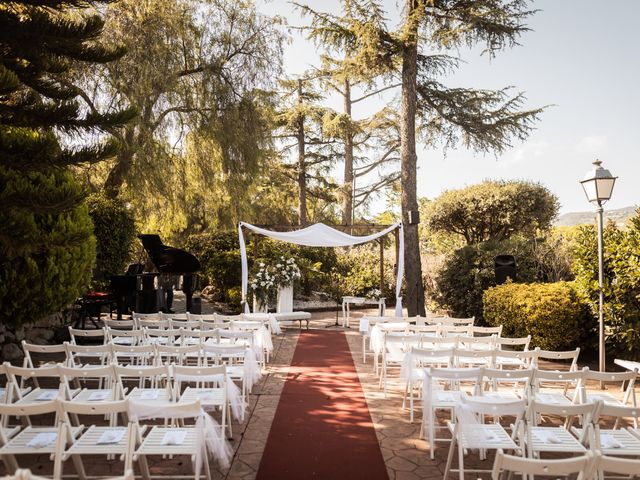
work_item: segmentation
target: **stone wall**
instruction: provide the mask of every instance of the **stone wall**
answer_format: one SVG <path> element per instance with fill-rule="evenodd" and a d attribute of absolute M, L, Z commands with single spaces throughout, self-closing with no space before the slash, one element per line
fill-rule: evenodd
<path fill-rule="evenodd" d="M 30 343 L 42 345 L 47 344 L 56 343 L 56 331 L 63 326 L 68 318 L 67 312 L 59 312 L 32 323 L 24 324 L 18 327 L 11 327 L 4 324 L 0 324 L 0 361 L 16 362 L 22 359 L 23 355 L 21 343 L 24 340 Z"/>

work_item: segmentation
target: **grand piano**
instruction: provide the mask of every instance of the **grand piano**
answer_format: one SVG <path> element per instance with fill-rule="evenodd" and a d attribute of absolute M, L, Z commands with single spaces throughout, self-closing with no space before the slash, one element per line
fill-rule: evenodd
<path fill-rule="evenodd" d="M 118 318 L 122 318 L 122 314 L 132 310 L 141 313 L 156 313 L 164 308 L 164 297 L 159 278 L 161 274 L 170 274 L 176 277 L 177 288 L 183 291 L 186 297 L 186 310 L 195 314 L 192 296 L 198 285 L 198 277 L 197 272 L 201 270 L 201 265 L 197 258 L 184 250 L 164 245 L 158 234 L 140 234 L 139 237 L 150 261 L 158 272 L 145 272 L 142 264 L 130 264 L 126 275 L 111 276 L 109 289 L 116 301 Z"/>

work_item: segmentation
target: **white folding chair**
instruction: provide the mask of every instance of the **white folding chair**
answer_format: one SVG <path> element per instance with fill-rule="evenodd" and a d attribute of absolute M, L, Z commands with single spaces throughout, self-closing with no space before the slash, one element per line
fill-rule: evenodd
<path fill-rule="evenodd" d="M 433 460 L 435 456 L 436 441 L 451 441 L 446 438 L 439 438 L 435 437 L 436 427 L 436 410 L 451 410 L 451 417 L 455 419 L 455 411 L 460 402 L 461 398 L 477 393 L 482 377 L 482 368 L 459 369 L 449 368 L 426 368 L 424 372 L 422 399 L 423 405 L 423 418 L 420 435 L 421 439 L 426 429 L 430 455 Z"/>
<path fill-rule="evenodd" d="M 144 313 L 132 312 L 132 320 L 137 323 L 137 322 L 141 320 L 150 321 L 159 321 L 161 312 L 155 313 Z"/>
<path fill-rule="evenodd" d="M 468 336 L 469 327 L 464 325 L 440 325 L 440 334 L 442 337 L 461 336 Z"/>
<path fill-rule="evenodd" d="M 121 365 L 125 364 L 144 365 L 151 365 L 155 363 L 155 357 L 156 351 L 154 345 L 126 345 L 112 344 L 112 359 L 114 363 Z"/>
<path fill-rule="evenodd" d="M 174 363 L 178 365 L 186 365 L 193 362 L 189 361 L 195 359 L 196 364 L 201 364 L 201 348 L 199 344 L 182 346 L 154 344 L 156 352 L 156 361 L 158 365 L 165 363 Z"/>
<path fill-rule="evenodd" d="M 103 322 L 107 329 L 122 330 L 132 330 L 137 328 L 135 319 L 127 320 L 104 319 Z"/>
<path fill-rule="evenodd" d="M 161 320 L 156 318 L 150 319 L 144 318 L 140 318 L 135 320 L 136 328 L 141 329 L 162 330 L 171 328 L 170 325 L 170 320 Z"/>
<path fill-rule="evenodd" d="M 429 367 L 444 368 L 452 367 L 454 349 L 424 349 L 412 347 L 404 358 L 400 376 L 406 380 L 405 393 L 403 399 L 403 408 L 406 408 L 406 400 L 409 399 L 410 421 L 412 424 L 414 420 L 415 402 L 415 390 L 416 386 L 422 389 L 422 383 L 424 379 L 425 369 Z"/>
<path fill-rule="evenodd" d="M 79 345 L 68 343 L 66 345 L 66 365 L 71 367 L 84 368 L 93 368 L 106 365 L 111 361 L 112 355 L 112 344 L 94 345 Z"/>
<path fill-rule="evenodd" d="M 468 335 L 475 337 L 490 336 L 500 337 L 502 333 L 503 327 L 504 326 L 500 325 L 495 327 L 491 327 L 475 326 L 470 326 L 468 331 Z"/>
<path fill-rule="evenodd" d="M 635 382 L 637 375 L 637 370 L 622 372 L 605 372 L 595 371 L 587 369 L 585 377 L 582 383 L 581 398 L 581 402 L 594 402 L 599 400 L 611 405 L 624 406 L 637 406 L 635 391 Z M 611 393 L 607 393 L 604 389 L 612 384 L 618 384 L 620 391 L 620 395 L 616 396 Z M 589 386 L 588 382 L 598 382 L 602 387 L 595 389 Z M 635 424 L 636 429 L 639 426 Z"/>
<path fill-rule="evenodd" d="M 404 361 L 406 353 L 412 348 L 416 348 L 420 346 L 421 336 L 416 334 L 401 334 L 389 332 L 384 334 L 381 359 L 382 369 L 379 382 L 379 388 L 383 388 L 385 398 L 387 394 L 387 380 L 389 368 L 392 366 L 401 367 Z"/>
<path fill-rule="evenodd" d="M 199 329 L 201 325 L 201 320 L 187 320 L 186 317 L 183 319 L 172 317 L 169 321 L 170 328 L 175 329 L 183 329 L 190 330 Z"/>
<path fill-rule="evenodd" d="M 373 361 L 375 375 L 379 375 L 379 362 L 384 346 L 384 338 L 386 334 L 392 333 L 407 334 L 409 323 L 403 321 L 401 322 L 387 322 L 377 323 L 371 328 L 370 335 L 369 346 L 373 353 L 374 363 Z"/>
<path fill-rule="evenodd" d="M 495 352 L 495 362 L 496 368 L 526 369 L 533 368 L 536 362 L 539 349 L 521 351 L 515 350 L 508 350 L 501 348 L 500 341 L 502 339 L 497 339 L 498 347 Z"/>
<path fill-rule="evenodd" d="M 482 367 L 493 368 L 494 364 L 495 354 L 493 350 L 477 350 L 462 348 L 456 348 L 454 351 L 454 366 L 461 368 L 467 368 Z"/>
<path fill-rule="evenodd" d="M 537 369 L 535 371 L 532 386 L 532 393 L 536 401 L 543 403 L 565 405 L 576 403 L 580 400 L 580 392 L 582 384 L 586 375 L 586 366 L 585 369 L 578 371 L 552 371 Z M 569 387 L 571 387 L 572 391 L 568 391 Z"/>
<path fill-rule="evenodd" d="M 438 320 L 439 323 L 444 326 L 464 326 L 468 327 L 473 326 L 475 321 L 475 317 L 462 318 L 458 318 L 448 317 L 439 317 Z"/>
<path fill-rule="evenodd" d="M 599 401 L 599 407 L 595 415 L 594 421 L 595 429 L 595 435 L 594 447 L 598 449 L 602 454 L 612 456 L 627 456 L 640 458 L 640 430 L 633 428 L 618 428 L 619 425 L 627 419 L 637 424 L 640 413 L 640 408 L 629 406 L 624 406 L 614 405 Z M 603 424 L 606 418 L 615 419 L 614 428 L 604 428 Z"/>
<path fill-rule="evenodd" d="M 126 418 L 128 408 L 126 399 L 121 401 L 87 402 L 86 403 L 59 401 L 59 414 L 62 420 L 60 425 L 62 438 L 59 451 L 55 459 L 54 478 L 61 478 L 63 471 L 63 465 L 70 457 L 73 462 L 77 477 L 82 480 L 86 480 L 87 476 L 81 457 L 85 455 L 99 455 L 111 458 L 115 455 L 122 456 L 124 474 L 128 463 L 126 457 L 130 452 L 131 429 Z M 97 416 L 108 417 L 112 420 L 108 426 L 99 426 L 91 423 L 85 428 L 81 427 L 81 433 L 79 437 L 76 428 L 72 426 L 78 417 L 87 417 L 93 417 Z M 122 422 L 117 422 L 120 415 Z"/>
<path fill-rule="evenodd" d="M 8 377 L 8 387 L 7 396 L 8 402 L 16 404 L 26 404 L 34 402 L 52 401 L 57 398 L 62 394 L 64 396 L 66 392 L 60 388 L 61 384 L 59 370 L 59 366 L 48 366 L 37 368 L 31 368 L 15 367 L 5 362 L 5 367 Z M 35 386 L 34 380 L 40 379 L 48 379 L 56 384 L 54 388 L 44 388 Z M 34 388 L 27 389 L 20 385 L 26 385 L 28 381 L 34 382 Z M 79 390 L 72 390 L 69 395 L 74 395 Z"/>
<path fill-rule="evenodd" d="M 528 457 L 537 458 L 542 453 L 554 453 L 583 454 L 587 452 L 587 446 L 592 438 L 593 418 L 597 405 L 596 403 L 574 404 L 549 404 L 531 400 L 527 412 L 527 424 L 525 441 Z M 563 420 L 564 425 L 544 426 L 540 425 L 538 420 L 543 416 L 554 416 Z M 576 416 L 581 419 L 582 428 L 572 428 L 571 432 L 567 427 Z"/>
<path fill-rule="evenodd" d="M 231 330 L 241 332 L 251 332 L 254 336 L 254 346 L 262 351 L 261 360 L 261 366 L 264 366 L 270 359 L 270 355 L 273 350 L 273 344 L 271 336 L 266 325 L 269 322 L 254 320 L 231 321 Z"/>
<path fill-rule="evenodd" d="M 40 401 L 32 403 L 10 404 L 0 404 L 0 417 L 3 423 L 10 417 L 19 417 L 27 420 L 28 425 L 23 428 L 11 438 L 7 438 L 2 430 L 0 430 L 0 457 L 9 472 L 15 472 L 19 466 L 16 455 L 57 455 L 60 450 L 61 432 L 60 423 L 57 419 L 58 408 L 58 399 L 49 401 Z M 38 426 L 31 426 L 31 417 L 39 417 Z M 80 433 L 80 427 L 74 427 L 71 431 L 74 438 Z"/>
<path fill-rule="evenodd" d="M 481 472 L 484 470 L 470 469 L 465 469 L 464 462 L 465 452 L 474 449 L 478 449 L 482 458 L 486 450 L 512 451 L 522 453 L 522 448 L 516 441 L 523 429 L 522 417 L 525 413 L 525 400 L 498 402 L 494 399 L 485 399 L 481 397 L 468 398 L 462 397 L 460 404 L 455 411 L 455 422 L 449 422 L 449 428 L 452 434 L 452 438 L 444 475 L 445 480 L 449 477 L 449 473 L 457 470 L 452 468 L 454 454 L 457 446 L 458 458 L 458 471 L 460 480 L 464 480 L 465 471 L 470 472 Z M 483 423 L 487 416 L 495 417 L 510 416 L 515 417 L 511 434 L 507 432 L 503 426 L 496 422 L 490 423 Z"/>
<path fill-rule="evenodd" d="M 153 456 L 183 455 L 194 459 L 194 480 L 200 480 L 200 473 L 203 468 L 207 479 L 211 480 L 209 456 L 214 456 L 224 469 L 228 467 L 232 452 L 223 435 L 224 430 L 220 430 L 212 419 L 207 419 L 207 415 L 202 408 L 199 401 L 168 404 L 161 404 L 149 407 L 148 404 L 129 401 L 129 415 L 133 431 L 132 436 L 133 440 L 131 452 L 128 456 L 129 462 L 127 468 L 132 469 L 132 463 L 136 458 L 141 467 L 143 478 L 150 478 L 150 474 L 147 457 Z M 141 421 L 150 418 L 160 418 L 165 420 L 165 425 L 153 425 L 143 438 Z M 195 424 L 187 424 L 183 421 L 190 418 L 195 420 Z M 172 479 L 189 477 L 172 475 Z M 174 425 L 166 425 L 170 419 Z M 175 425 L 175 421 L 180 421 L 179 426 Z"/>
<path fill-rule="evenodd" d="M 249 346 L 243 345 L 234 345 L 224 344 L 210 345 L 204 344 L 202 347 L 204 363 L 205 366 L 225 365 L 230 379 L 241 382 L 242 399 L 246 402 L 246 395 L 251 392 L 252 387 L 261 379 L 262 375 L 255 352 Z"/>
<path fill-rule="evenodd" d="M 584 455 L 576 457 L 564 459 L 537 459 L 525 458 L 506 454 L 502 451 L 498 451 L 495 458 L 492 473 L 492 480 L 499 480 L 512 478 L 513 473 L 519 474 L 524 478 L 544 477 L 544 478 L 561 476 L 566 477 L 570 476 L 578 480 L 587 480 L 591 478 L 590 473 L 595 462 L 595 457 L 590 451 Z"/>
<path fill-rule="evenodd" d="M 115 377 L 115 373 L 112 365 L 88 369 L 84 368 L 65 367 L 61 365 L 58 370 L 61 381 L 67 393 L 63 399 L 75 402 L 92 402 L 97 403 L 105 401 L 111 401 L 120 400 L 116 386 Z M 90 388 L 85 386 L 76 394 L 72 396 L 69 392 L 73 392 L 72 383 L 77 384 L 76 379 L 81 385 L 85 385 L 89 382 L 94 382 L 98 388 Z"/>
<path fill-rule="evenodd" d="M 49 365 L 50 366 L 65 362 L 66 360 L 66 344 L 44 345 L 29 344 L 24 340 L 22 340 L 21 345 L 24 353 L 23 366 L 25 368 L 35 368 Z M 42 357 L 47 357 L 34 362 L 31 354 L 35 354 Z"/>
<path fill-rule="evenodd" d="M 632 459 L 609 456 L 598 453 L 595 464 L 595 468 L 600 478 L 604 478 L 605 474 L 615 474 L 621 476 L 628 476 L 631 478 L 637 477 L 640 471 L 640 459 Z"/>
<path fill-rule="evenodd" d="M 144 332 L 141 330 L 123 330 L 107 327 L 106 330 L 108 342 L 114 344 L 125 345 L 129 345 L 131 346 L 144 344 Z"/>
<path fill-rule="evenodd" d="M 547 361 L 568 363 L 568 371 L 577 371 L 577 362 L 581 348 L 576 348 L 575 350 L 563 351 L 559 351 L 539 350 L 536 359 L 535 368 L 540 369 L 544 369 L 544 365 L 541 365 L 541 361 Z"/>
<path fill-rule="evenodd" d="M 157 403 L 166 403 L 175 401 L 170 369 L 169 365 L 151 366 L 137 366 L 133 365 L 125 366 L 114 365 L 114 369 L 119 395 L 135 401 Z"/>
<path fill-rule="evenodd" d="M 511 400 L 528 399 L 530 396 L 531 385 L 534 373 L 533 369 L 506 370 L 491 368 L 483 368 L 483 387 L 481 391 L 481 396 L 503 400 Z"/>
<path fill-rule="evenodd" d="M 221 411 L 221 425 L 222 431 L 228 430 L 228 435 L 232 438 L 231 405 L 237 408 L 238 404 L 241 408 L 237 411 L 237 420 L 244 420 L 244 407 L 239 389 L 227 378 L 225 365 L 219 366 L 200 367 L 172 365 L 175 394 L 175 398 L 179 398 L 179 403 L 188 403 L 198 400 L 206 411 L 212 411 L 217 409 Z M 238 393 L 233 400 L 229 398 L 234 386 Z M 183 385 L 189 385 L 182 391 Z"/>
<path fill-rule="evenodd" d="M 530 345 L 531 339 L 531 335 L 524 337 L 502 337 L 501 335 L 496 338 L 496 342 L 497 348 L 502 349 L 504 347 L 508 347 L 508 349 L 515 350 L 528 351 Z"/>

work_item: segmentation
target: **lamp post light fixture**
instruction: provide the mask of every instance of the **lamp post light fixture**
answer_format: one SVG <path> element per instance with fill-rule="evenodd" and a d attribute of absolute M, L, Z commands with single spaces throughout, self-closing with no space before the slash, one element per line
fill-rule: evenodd
<path fill-rule="evenodd" d="M 598 278 L 599 288 L 599 371 L 605 371 L 604 311 L 603 306 L 604 299 L 603 286 L 603 204 L 611 198 L 612 192 L 617 178 L 612 175 L 609 170 L 603 168 L 600 160 L 593 161 L 594 169 L 590 170 L 580 182 L 581 183 L 588 201 L 597 205 L 598 258 L 599 274 Z"/>

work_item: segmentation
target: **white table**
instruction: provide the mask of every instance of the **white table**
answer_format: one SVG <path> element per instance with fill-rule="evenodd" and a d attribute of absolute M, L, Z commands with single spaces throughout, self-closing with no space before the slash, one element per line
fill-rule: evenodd
<path fill-rule="evenodd" d="M 378 312 L 379 316 L 384 316 L 386 307 L 385 297 L 381 297 L 380 299 L 376 299 L 363 297 L 349 296 L 344 296 L 342 299 L 342 313 L 343 319 L 342 326 L 349 328 L 350 326 L 350 305 L 378 305 Z"/>

